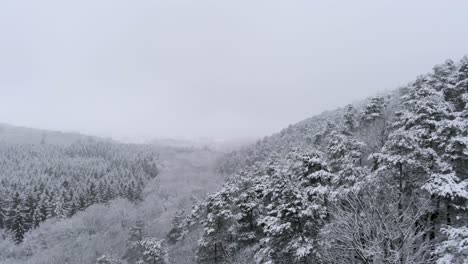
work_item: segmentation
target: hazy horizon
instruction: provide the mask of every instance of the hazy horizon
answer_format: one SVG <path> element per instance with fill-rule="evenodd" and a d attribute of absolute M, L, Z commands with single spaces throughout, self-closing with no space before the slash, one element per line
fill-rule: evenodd
<path fill-rule="evenodd" d="M 239 1 L 231 2 L 209 1 L 130 1 L 118 0 L 66 2 L 55 0 L 39 1 L 4 1 L 0 5 L 0 123 L 118 138 L 233 138 L 260 137 L 274 133 L 291 124 L 312 116 L 405 84 L 447 59 L 458 60 L 467 53 L 468 34 L 467 1 L 455 1 L 448 4 L 441 1 L 355 1 L 351 2 L 281 1 Z"/>

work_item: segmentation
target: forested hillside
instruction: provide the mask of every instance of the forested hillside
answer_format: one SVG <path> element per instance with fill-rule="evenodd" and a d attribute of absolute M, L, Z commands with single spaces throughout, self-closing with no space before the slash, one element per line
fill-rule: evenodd
<path fill-rule="evenodd" d="M 46 220 L 52 218 L 61 219 L 70 217 L 96 203 L 106 203 L 118 197 L 125 198 L 133 202 L 142 201 L 142 191 L 146 182 L 158 175 L 157 153 L 149 146 L 122 144 L 108 140 L 103 140 L 71 134 L 40 131 L 31 129 L 4 126 L 0 138 L 0 227 L 3 239 L 11 239 L 17 243 L 21 243 L 26 232 L 37 227 Z"/>
<path fill-rule="evenodd" d="M 26 127 L 14 126 L 0 123 L 0 142 L 14 143 L 21 144 L 46 144 L 44 143 L 55 145 L 69 145 L 78 141 L 91 140 L 108 141 L 110 140 L 92 136 L 84 135 L 76 133 L 55 131 L 36 129 Z"/>
<path fill-rule="evenodd" d="M 21 128 L 20 138 L 15 136 L 16 127 L 7 126 L 9 137 L 0 137 L 1 169 L 2 180 L 1 193 L 3 226 L 0 232 L 0 264 L 67 264 L 166 263 L 193 263 L 196 240 L 189 240 L 170 248 L 165 239 L 170 230 L 173 218 L 189 210 L 194 202 L 220 187 L 223 179 L 216 172 L 217 159 L 223 154 L 206 148 L 178 148 L 156 145 L 125 144 L 93 137 Z"/>
<path fill-rule="evenodd" d="M 457 264 L 468 263 L 468 57 L 459 62 L 447 61 L 443 64 L 435 66 L 432 72 L 419 77 L 408 85 L 388 94 L 374 97 L 359 105 L 352 105 L 308 119 L 260 141 L 255 145 L 230 154 L 220 166 L 220 171 L 228 174 L 228 180 L 221 189 L 193 208 L 192 212 L 184 219 L 179 218 L 171 233 L 180 244 L 192 230 L 204 229 L 196 253 L 198 263 L 422 263 Z"/>
<path fill-rule="evenodd" d="M 228 154 L 212 150 L 207 147 L 177 147 L 160 144 L 124 144 L 110 140 L 73 134 L 18 128 L 2 125 L 0 131 L 0 263 L 17 264 L 167 264 L 171 263 L 230 264 L 275 264 L 308 263 L 467 264 L 468 257 L 468 57 L 458 62 L 448 61 L 434 67 L 433 71 L 396 90 L 304 120 L 258 142 Z"/>

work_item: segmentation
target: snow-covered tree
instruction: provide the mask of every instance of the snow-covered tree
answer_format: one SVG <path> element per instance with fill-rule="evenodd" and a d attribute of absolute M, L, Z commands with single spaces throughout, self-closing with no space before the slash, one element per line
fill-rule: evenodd
<path fill-rule="evenodd" d="M 330 134 L 330 141 L 327 147 L 327 152 L 326 150 L 329 170 L 337 176 L 337 181 L 336 183 L 337 187 L 343 187 L 338 191 L 342 192 L 352 187 L 357 183 L 361 181 L 364 176 L 366 175 L 367 171 L 362 162 L 364 157 L 363 150 L 365 148 L 365 144 L 345 134 L 334 132 Z"/>
<path fill-rule="evenodd" d="M 206 208 L 206 218 L 202 223 L 204 232 L 203 236 L 199 243 L 199 246 L 197 250 L 197 261 L 200 263 L 221 263 L 224 259 L 232 254 L 234 250 L 232 242 L 235 242 L 230 238 L 231 234 L 231 225 L 233 225 L 233 211 L 231 209 L 232 196 L 236 186 L 227 186 L 209 197 L 204 205 Z"/>
<path fill-rule="evenodd" d="M 437 264 L 464 264 L 468 263 L 468 227 L 464 227 L 456 228 L 450 227 L 446 227 L 442 229 L 442 233 L 446 236 L 446 240 L 444 240 L 441 244 L 436 247 L 435 253 L 438 257 Z"/>
<path fill-rule="evenodd" d="M 174 244 L 181 238 L 183 230 L 183 227 L 185 215 L 185 211 L 183 210 L 179 210 L 172 219 L 171 228 L 168 234 L 167 233 L 167 238 L 169 243 Z"/>
<path fill-rule="evenodd" d="M 126 262 L 117 258 L 111 257 L 112 256 L 103 255 L 97 259 L 96 264 L 126 264 Z"/>
<path fill-rule="evenodd" d="M 328 217 L 328 206 L 330 202 L 330 185 L 336 176 L 328 172 L 326 164 L 323 159 L 323 154 L 316 152 L 311 154 L 304 155 L 297 161 L 286 167 L 280 166 L 271 174 L 269 183 L 263 188 L 261 193 L 265 211 L 260 217 L 258 222 L 263 229 L 264 237 L 260 241 L 260 249 L 256 256 L 259 261 L 272 261 L 276 263 L 282 263 L 288 261 L 297 261 L 310 262 L 316 258 L 315 239 L 319 229 L 325 222 Z"/>
<path fill-rule="evenodd" d="M 130 228 L 128 236 L 127 245 L 127 249 L 124 255 L 124 259 L 131 263 L 134 263 L 142 258 L 144 250 L 142 244 L 140 243 L 144 240 L 145 236 L 145 223 L 141 220 L 137 220 L 135 224 Z"/>
<path fill-rule="evenodd" d="M 168 264 L 169 262 L 167 249 L 164 240 L 160 240 L 155 238 L 145 238 L 140 242 L 141 246 L 143 249 L 143 253 L 142 260 L 138 263 L 145 264 Z"/>
<path fill-rule="evenodd" d="M 337 203 L 331 211 L 331 221 L 320 232 L 320 252 L 322 263 L 348 263 L 352 264 L 363 263 L 387 263 L 392 264 L 411 263 L 420 264 L 431 263 L 433 259 L 431 253 L 432 245 L 430 241 L 425 238 L 427 230 L 419 224 L 429 205 L 427 200 L 414 198 L 409 201 L 401 208 L 400 198 L 393 188 L 374 184 L 370 184 L 356 192 L 350 192 Z M 399 213 L 401 209 L 403 213 Z"/>
<path fill-rule="evenodd" d="M 353 105 L 349 105 L 346 107 L 346 111 L 344 115 L 344 128 L 343 133 L 348 134 L 349 134 L 353 133 L 356 129 L 358 125 L 358 119 L 357 121 L 358 113 L 356 109 L 355 109 Z"/>
<path fill-rule="evenodd" d="M 375 121 L 383 118 L 384 116 L 384 110 L 386 106 L 386 102 L 384 98 L 380 96 L 378 96 L 372 98 L 365 108 L 365 109 L 361 115 L 361 122 L 365 125 L 366 125 Z"/>
<path fill-rule="evenodd" d="M 7 227 L 14 235 L 14 239 L 13 237 L 15 243 L 20 243 L 23 241 L 24 235 L 27 230 L 27 226 L 25 214 L 25 209 L 22 203 L 22 198 L 18 192 L 11 198 L 10 206 L 7 217 Z"/>

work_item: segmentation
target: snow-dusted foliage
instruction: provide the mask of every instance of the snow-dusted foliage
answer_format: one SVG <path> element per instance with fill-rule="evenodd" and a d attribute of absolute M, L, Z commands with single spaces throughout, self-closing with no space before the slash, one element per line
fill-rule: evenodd
<path fill-rule="evenodd" d="M 128 263 L 133 264 L 169 264 L 169 258 L 166 244 L 164 240 L 151 237 L 147 237 L 145 229 L 145 225 L 143 221 L 137 220 L 133 226 L 129 230 L 128 239 L 126 245 L 126 251 L 122 258 L 111 257 L 104 255 L 97 259 L 97 264 L 124 264 Z"/>
<path fill-rule="evenodd" d="M 96 264 L 125 264 L 125 262 L 117 258 L 116 258 L 110 256 L 104 255 L 100 257 L 97 260 Z"/>
<path fill-rule="evenodd" d="M 321 261 L 325 263 L 408 263 L 420 264 L 429 263 L 434 259 L 430 252 L 434 242 L 424 238 L 428 230 L 420 221 L 428 209 L 429 205 L 426 199 L 413 198 L 407 199 L 403 204 L 396 190 L 390 187 L 369 183 L 357 192 L 351 192 L 340 198 L 340 202 L 331 207 L 331 220 L 321 231 L 319 237 L 320 245 Z"/>
<path fill-rule="evenodd" d="M 260 263 L 273 260 L 284 261 L 291 259 L 298 261 L 312 261 L 315 257 L 314 242 L 311 238 L 316 236 L 320 226 L 324 224 L 328 216 L 327 205 L 330 201 L 331 193 L 330 185 L 336 176 L 326 170 L 326 165 L 321 157 L 322 153 L 317 152 L 310 155 L 293 154 L 285 163 L 271 164 L 266 173 L 252 178 L 244 175 L 238 175 L 230 179 L 228 183 L 218 192 L 209 196 L 203 205 L 203 212 L 196 211 L 204 229 L 204 235 L 200 242 L 197 254 L 200 263 L 221 263 L 235 257 L 240 248 L 259 245 L 255 257 Z"/>
<path fill-rule="evenodd" d="M 157 161 L 157 154 L 148 146 L 129 145 L 106 141 L 100 141 L 89 139 L 66 145 L 54 145 L 44 142 L 37 144 L 29 144 L 0 142 L 0 228 L 8 231 L 15 242 L 20 243 L 27 231 L 38 227 L 40 223 L 50 218 L 64 219 L 71 216 L 95 203 L 106 203 L 114 198 L 121 197 L 134 201 L 140 201 L 144 183 L 158 174 Z"/>
<path fill-rule="evenodd" d="M 144 238 L 140 243 L 143 250 L 142 256 L 142 260 L 137 263 L 146 264 L 166 264 L 169 262 L 167 249 L 164 240 L 162 240 L 154 238 Z"/>
<path fill-rule="evenodd" d="M 468 59 L 464 58 L 458 64 L 450 61 L 435 67 L 433 72 L 419 77 L 413 82 L 393 93 L 372 98 L 362 105 L 353 105 L 306 120 L 258 142 L 254 145 L 229 154 L 220 167 L 220 171 L 228 175 L 228 180 L 222 189 L 210 196 L 179 225 L 180 231 L 175 233 L 183 237 L 197 224 L 204 227 L 197 254 L 199 263 L 231 263 L 247 252 L 252 252 L 247 258 L 260 263 L 466 263 L 466 229 L 468 214 Z"/>
<path fill-rule="evenodd" d="M 437 248 L 435 252 L 438 256 L 437 264 L 464 264 L 468 263 L 468 227 L 464 226 L 459 228 L 448 227 L 442 228 L 442 233 L 448 238 L 440 244 Z"/>

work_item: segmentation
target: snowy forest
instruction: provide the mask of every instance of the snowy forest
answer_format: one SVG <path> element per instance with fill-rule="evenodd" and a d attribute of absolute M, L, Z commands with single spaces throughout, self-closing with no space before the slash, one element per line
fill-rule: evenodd
<path fill-rule="evenodd" d="M 7 125 L 0 126 L 0 263 L 62 264 L 67 263 L 112 264 L 204 264 L 283 264 L 287 263 L 402 264 L 468 264 L 468 56 L 457 62 L 448 60 L 405 86 L 332 111 L 328 111 L 290 126 L 277 133 L 230 152 L 224 152 L 205 146 L 166 146 L 158 144 L 130 144 L 102 138 L 15 127 Z"/>
<path fill-rule="evenodd" d="M 143 147 L 127 146 L 105 142 L 95 142 L 91 139 L 66 146 L 56 146 L 47 144 L 44 136 L 39 144 L 10 144 L 6 142 L 0 143 L 1 168 L 2 174 L 0 192 L 0 228 L 11 232 L 14 243 L 21 243 L 26 232 L 37 227 L 43 222 L 50 218 L 61 219 L 71 217 L 76 213 L 84 210 L 91 205 L 99 203 L 106 203 L 113 199 L 120 197 L 136 202 L 142 200 L 142 190 L 145 182 L 157 176 L 158 172 L 154 152 Z"/>

